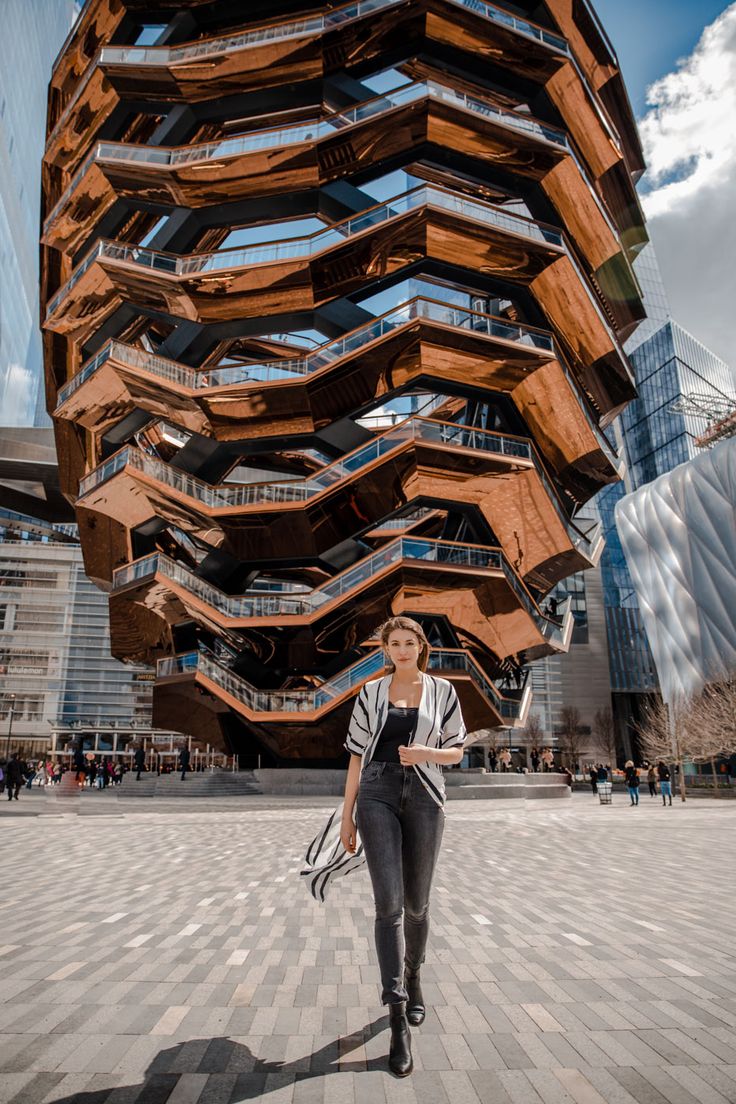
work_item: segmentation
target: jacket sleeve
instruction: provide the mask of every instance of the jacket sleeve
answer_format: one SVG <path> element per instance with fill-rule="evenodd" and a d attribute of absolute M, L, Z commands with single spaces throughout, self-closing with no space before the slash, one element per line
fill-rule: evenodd
<path fill-rule="evenodd" d="M 364 686 L 358 695 L 353 710 L 344 747 L 350 754 L 362 755 L 370 740 L 371 732 L 367 695 Z"/>
<path fill-rule="evenodd" d="M 463 719 L 460 704 L 454 687 L 449 683 L 449 691 L 444 703 L 441 724 L 441 730 L 440 747 L 445 748 L 463 746 L 467 738 L 467 732 Z"/>

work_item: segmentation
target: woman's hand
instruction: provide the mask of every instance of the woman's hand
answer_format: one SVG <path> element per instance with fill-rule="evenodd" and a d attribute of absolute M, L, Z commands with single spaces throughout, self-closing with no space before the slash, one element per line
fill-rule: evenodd
<path fill-rule="evenodd" d="M 340 839 L 344 850 L 350 854 L 354 854 L 357 846 L 357 831 L 351 815 L 349 816 L 344 816 L 341 823 Z"/>
<path fill-rule="evenodd" d="M 399 759 L 402 766 L 412 766 L 419 763 L 425 763 L 433 761 L 433 754 L 434 750 L 425 745 L 415 744 L 410 745 L 402 745 L 398 747 Z"/>

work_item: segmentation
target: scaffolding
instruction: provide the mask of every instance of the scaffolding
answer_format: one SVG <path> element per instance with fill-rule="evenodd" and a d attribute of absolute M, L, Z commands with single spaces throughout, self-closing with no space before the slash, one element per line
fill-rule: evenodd
<path fill-rule="evenodd" d="M 704 432 L 694 439 L 698 448 L 708 448 L 723 439 L 736 435 L 736 401 L 723 396 L 693 392 L 683 395 L 668 407 L 671 412 L 704 419 L 709 423 Z"/>

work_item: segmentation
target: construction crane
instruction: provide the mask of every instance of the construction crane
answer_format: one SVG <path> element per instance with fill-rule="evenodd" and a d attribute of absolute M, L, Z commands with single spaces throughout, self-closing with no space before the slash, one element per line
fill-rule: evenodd
<path fill-rule="evenodd" d="M 725 395 L 721 396 L 692 392 L 683 395 L 669 406 L 668 411 L 706 420 L 708 424 L 704 432 L 694 439 L 698 448 L 708 448 L 723 439 L 736 435 L 736 401 Z"/>

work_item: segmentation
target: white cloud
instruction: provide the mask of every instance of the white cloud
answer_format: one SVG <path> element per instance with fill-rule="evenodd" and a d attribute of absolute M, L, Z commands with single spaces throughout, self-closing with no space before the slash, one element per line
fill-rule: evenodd
<path fill-rule="evenodd" d="M 639 125 L 648 166 L 642 198 L 675 319 L 730 364 L 736 363 L 733 338 L 734 284 L 734 257 L 736 253 L 736 12 L 736 3 L 732 3 L 705 31 L 691 55 L 679 61 L 676 68 L 647 89 L 648 110 Z"/>
<path fill-rule="evenodd" d="M 0 379 L 3 385 L 0 391 L 0 424 L 8 427 L 33 425 L 33 421 L 36 401 L 34 377 L 32 371 L 27 367 L 16 362 L 10 362 L 0 369 Z"/>

